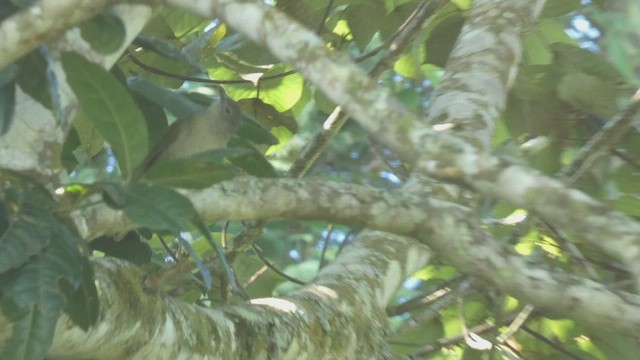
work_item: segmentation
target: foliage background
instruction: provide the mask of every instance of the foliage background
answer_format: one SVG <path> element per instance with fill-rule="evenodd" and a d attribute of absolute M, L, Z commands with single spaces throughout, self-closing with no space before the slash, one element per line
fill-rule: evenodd
<path fill-rule="evenodd" d="M 21 332 L 29 340 L 26 344 L 15 338 L 5 348 L 5 357 L 45 352 L 57 318 L 64 309 L 82 326 L 88 327 L 95 318 L 88 254 L 117 256 L 136 262 L 151 274 L 164 273 L 172 266 L 162 239 L 191 266 L 194 278 L 162 284 L 165 292 L 183 300 L 211 307 L 243 302 L 239 296 L 228 293 L 220 264 L 205 269 L 215 256 L 210 243 L 243 231 L 248 223 L 201 224 L 194 218 L 195 210 L 175 192 L 143 184 L 125 185 L 151 144 L 157 142 L 169 122 L 198 104 L 197 97 L 188 98 L 182 95 L 219 85 L 242 106 L 247 119 L 228 152 L 211 154 L 206 162 L 184 161 L 159 170 L 151 180 L 162 185 L 199 188 L 232 178 L 238 170 L 259 177 L 284 177 L 336 106 L 331 100 L 265 50 L 218 20 L 204 19 L 177 8 L 165 7 L 158 11 L 109 72 L 71 52 L 59 55 L 72 91 L 78 96 L 81 108 L 60 150 L 60 164 L 71 175 L 61 184 L 67 195 L 53 201 L 46 183 L 3 171 L 2 234 L 3 312 L 19 324 L 36 323 L 34 329 Z M 526 163 L 548 175 L 571 177 L 573 185 L 614 209 L 633 217 L 640 215 L 639 132 L 632 126 L 607 148 L 606 154 L 575 178 L 574 161 L 589 139 L 624 108 L 640 82 L 639 65 L 631 60 L 638 54 L 638 4 L 582 1 L 548 1 L 537 24 L 525 36 L 521 68 L 494 134 L 494 153 Z M 523 303 L 437 259 L 406 281 L 388 308 L 390 331 L 387 340 L 389 352 L 421 358 L 474 359 L 516 356 L 526 359 L 633 359 L 640 353 L 635 336 L 585 326 L 572 320 L 550 317 L 526 307 Z M 392 90 L 403 105 L 418 114 L 425 114 L 432 93 L 440 83 L 449 54 L 472 7 L 471 1 L 430 1 L 432 12 L 397 53 L 387 49 L 423 2 L 390 0 L 280 1 L 273 6 L 316 31 L 331 51 L 348 55 L 362 70 L 379 75 L 379 84 Z M 473 200 L 484 229 L 524 256 L 572 272 L 583 273 L 618 289 L 630 289 L 630 274 L 618 263 L 594 247 L 567 236 L 561 230 L 518 207 L 489 198 Z M 306 178 L 354 183 L 385 189 L 398 188 L 406 179 L 410 166 L 390 149 L 370 138 L 356 122 L 348 120 L 307 174 Z M 281 220 L 268 223 L 256 245 L 275 266 L 294 278 L 309 281 L 363 229 L 358 227 L 314 221 Z M 12 127 L 15 85 L 62 118 L 64 110 L 51 64 L 57 53 L 42 46 L 2 70 L 2 126 L 5 131 Z M 67 216 L 93 194 L 102 194 L 105 201 L 147 229 L 99 237 L 87 248 L 67 223 Z M 230 258 L 239 281 L 251 298 L 282 295 L 300 287 L 268 269 L 255 253 L 242 248 Z M 97 54 L 110 54 L 123 45 L 126 32 L 119 18 L 107 10 L 81 25 L 80 34 Z M 520 313 L 528 319 L 500 347 L 486 348 Z M 1 4 L 2 20 L 33 3 L 16 1 Z M 40 288 L 32 289 L 32 272 L 53 274 Z M 196 255 L 172 233 L 190 228 L 195 231 L 184 235 Z M 213 290 L 201 290 L 211 281 Z"/>

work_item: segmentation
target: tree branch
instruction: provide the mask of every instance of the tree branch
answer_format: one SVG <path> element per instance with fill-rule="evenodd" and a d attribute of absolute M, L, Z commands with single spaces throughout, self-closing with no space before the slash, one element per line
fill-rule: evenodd
<path fill-rule="evenodd" d="M 227 219 L 311 219 L 356 225 L 419 239 L 460 271 L 477 276 L 504 292 L 549 313 L 571 318 L 593 325 L 608 323 L 613 328 L 623 331 L 640 331 L 640 297 L 626 293 L 617 293 L 589 279 L 567 274 L 562 270 L 517 254 L 503 243 L 492 238 L 475 220 L 475 214 L 470 209 L 429 197 L 415 195 L 399 190 L 385 192 L 370 187 L 311 180 L 237 178 L 200 191 L 185 191 L 205 220 L 211 222 Z M 81 229 L 94 229 L 98 231 L 83 235 L 94 236 L 133 227 L 120 212 L 99 204 L 74 215 Z M 565 294 L 561 297 L 550 297 L 549 294 Z"/>
<path fill-rule="evenodd" d="M 43 43 L 57 38 L 69 29 L 98 14 L 111 5 L 121 2 L 123 0 L 41 0 L 0 22 L 0 51 L 3 55 L 0 59 L 0 70 L 36 48 Z"/>
<path fill-rule="evenodd" d="M 357 238 L 358 245 L 347 247 L 341 257 L 321 271 L 316 281 L 285 297 L 277 298 L 253 299 L 250 303 L 213 309 L 196 306 L 159 294 L 145 293 L 139 289 L 144 277 L 136 266 L 114 259 L 103 259 L 96 261 L 96 283 L 99 288 L 99 300 L 102 305 L 99 323 L 86 332 L 75 326 L 67 316 L 62 316 L 58 322 L 49 356 L 69 358 L 116 358 L 125 359 L 174 358 L 203 359 L 212 357 L 228 359 L 305 358 L 376 358 L 383 347 L 387 322 L 384 307 L 403 280 L 428 262 L 429 256 L 425 248 L 411 239 L 396 237 L 390 242 L 385 233 L 365 232 Z M 0 329 L 7 331 L 6 319 L 0 319 Z M 324 336 L 308 336 L 320 333 Z"/>
<path fill-rule="evenodd" d="M 332 100 L 340 105 L 367 130 L 404 158 L 414 162 L 422 156 L 416 164 L 416 170 L 446 181 L 465 185 L 485 195 L 502 199 L 515 205 L 535 212 L 548 221 L 559 226 L 624 263 L 635 274 L 640 276 L 640 223 L 609 208 L 580 191 L 571 189 L 562 183 L 533 170 L 490 155 L 486 151 L 486 138 L 490 135 L 492 123 L 502 110 L 507 90 L 515 76 L 523 33 L 532 23 L 545 1 L 539 0 L 533 4 L 524 0 L 487 0 L 474 2 L 475 13 L 482 17 L 466 27 L 453 51 L 456 66 L 462 66 L 464 61 L 480 66 L 486 61 L 488 52 L 500 53 L 481 71 L 490 71 L 499 81 L 491 80 L 487 91 L 486 75 L 468 71 L 458 74 L 451 72 L 447 81 L 467 81 L 456 89 L 465 88 L 468 103 L 460 109 L 437 105 L 445 100 L 460 103 L 457 99 L 445 94 L 433 99 L 430 112 L 431 123 L 443 123 L 453 115 L 461 120 L 467 117 L 478 118 L 470 124 L 480 135 L 469 143 L 465 138 L 442 131 L 437 131 L 422 123 L 395 100 L 388 89 L 380 87 L 344 56 L 329 52 L 322 41 L 311 31 L 293 21 L 276 9 L 259 2 L 238 2 L 231 0 L 213 0 L 194 2 L 183 0 L 168 0 L 169 4 L 206 16 L 219 16 L 227 23 L 257 43 L 266 46 L 273 54 L 297 69 Z M 489 26 L 496 15 L 505 16 L 508 20 Z M 508 60 L 506 68 L 496 64 L 495 59 Z M 463 49 L 471 44 L 471 51 Z M 491 105 L 497 97 L 497 105 Z"/>

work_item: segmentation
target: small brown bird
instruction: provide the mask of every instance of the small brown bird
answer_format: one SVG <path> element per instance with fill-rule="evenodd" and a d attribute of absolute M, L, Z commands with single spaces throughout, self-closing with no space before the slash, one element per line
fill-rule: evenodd
<path fill-rule="evenodd" d="M 237 103 L 221 92 L 219 97 L 215 98 L 207 108 L 193 113 L 184 118 L 176 120 L 167 130 L 161 139 L 148 154 L 138 169 L 138 178 L 156 164 L 163 161 L 189 158 L 200 153 L 225 147 L 238 128 L 242 117 L 242 113 Z"/>

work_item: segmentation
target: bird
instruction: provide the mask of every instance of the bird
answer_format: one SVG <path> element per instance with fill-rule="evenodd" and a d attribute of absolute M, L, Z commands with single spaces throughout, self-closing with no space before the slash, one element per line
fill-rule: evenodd
<path fill-rule="evenodd" d="M 210 105 L 183 118 L 176 120 L 166 131 L 160 140 L 150 151 L 136 171 L 137 175 L 135 178 L 140 178 L 151 168 L 158 163 L 170 160 L 186 159 L 207 151 L 225 148 L 239 126 L 242 119 L 242 113 L 238 104 L 221 91 L 219 96 L 214 98 Z"/>

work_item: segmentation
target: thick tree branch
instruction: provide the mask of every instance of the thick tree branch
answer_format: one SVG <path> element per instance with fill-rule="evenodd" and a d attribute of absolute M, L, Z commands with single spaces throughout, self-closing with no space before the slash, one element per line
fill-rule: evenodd
<path fill-rule="evenodd" d="M 441 100 L 434 98 L 430 117 L 441 124 L 453 114 L 459 119 L 470 116 L 481 120 L 472 122 L 481 135 L 471 143 L 460 137 L 443 131 L 437 131 L 419 122 L 415 115 L 409 113 L 393 98 L 388 90 L 378 86 L 345 57 L 338 54 L 329 53 L 324 44 L 314 33 L 293 21 L 276 9 L 261 2 L 238 2 L 230 0 L 211 0 L 196 2 L 181 0 L 167 0 L 170 4 L 207 16 L 218 16 L 257 43 L 265 46 L 276 56 L 295 67 L 331 99 L 344 107 L 349 114 L 384 143 L 406 159 L 415 161 L 422 156 L 415 168 L 437 178 L 466 185 L 488 196 L 499 198 L 537 213 L 545 219 L 622 261 L 636 274 L 640 273 L 640 223 L 609 208 L 585 194 L 531 169 L 511 163 L 486 153 L 486 139 L 495 120 L 489 118 L 500 113 L 504 100 L 487 110 L 480 107 L 492 103 L 485 98 L 505 97 L 514 76 L 524 30 L 532 24 L 543 3 L 539 0 L 532 5 L 526 0 L 487 0 L 474 2 L 475 13 L 487 18 L 474 19 L 475 26 L 466 26 L 453 52 L 463 60 L 479 65 L 482 71 L 493 71 L 498 81 L 491 80 L 489 92 L 484 88 L 486 77 L 478 73 L 467 80 L 474 82 L 465 86 L 473 104 L 464 104 L 463 111 L 438 105 Z M 510 10 L 507 22 L 502 21 L 495 28 L 489 25 L 502 10 Z M 497 59 L 509 61 L 505 70 L 498 69 L 495 63 Z M 498 52 L 489 65 L 484 65 L 488 52 Z M 451 73 L 449 82 L 466 80 Z M 462 49 L 470 43 L 472 51 Z M 517 32 L 513 35 L 510 26 Z M 481 57 L 476 63 L 475 56 Z"/>
<path fill-rule="evenodd" d="M 2 56 L 0 60 L 0 70 L 31 51 L 41 44 L 59 37 L 62 33 L 101 12 L 109 6 L 123 1 L 121 0 L 41 0 L 0 22 L 0 52 Z"/>
<path fill-rule="evenodd" d="M 387 192 L 363 186 L 317 181 L 278 179 L 237 178 L 203 190 L 186 192 L 207 222 L 229 219 L 312 219 L 351 224 L 419 239 L 461 271 L 479 277 L 506 293 L 549 313 L 571 318 L 590 324 L 610 323 L 611 327 L 624 331 L 640 331 L 640 297 L 624 293 L 618 294 L 589 279 L 578 277 L 515 253 L 502 242 L 495 240 L 476 223 L 475 214 L 470 209 L 431 198 L 411 195 L 400 190 Z M 94 229 L 100 233 L 84 233 L 93 236 L 133 227 L 120 212 L 101 205 L 91 207 L 75 217 L 81 228 Z M 549 294 L 565 294 L 561 297 L 550 297 Z"/>
<path fill-rule="evenodd" d="M 435 90 L 428 109 L 427 122 L 432 125 L 438 124 L 446 132 L 458 135 L 481 152 L 490 152 L 495 124 L 506 107 L 507 93 L 515 80 L 520 62 L 522 50 L 522 38 L 527 30 L 531 28 L 542 9 L 545 0 L 526 1 L 522 0 L 497 1 L 493 0 L 474 1 L 472 10 L 447 61 L 445 76 Z M 434 157 L 428 153 L 424 157 Z"/>
<path fill-rule="evenodd" d="M 215 358 L 231 359 L 334 358 L 379 358 L 385 340 L 384 333 L 387 323 L 384 307 L 405 278 L 427 264 L 429 256 L 424 247 L 407 238 L 395 237 L 391 242 L 384 233 L 366 231 L 333 263 L 323 269 L 315 282 L 283 298 L 254 299 L 249 304 L 230 306 L 213 309 L 191 305 L 161 294 L 149 294 L 141 290 L 143 275 L 135 265 L 112 259 L 103 259 L 96 262 L 101 314 L 99 322 L 86 333 L 75 326 L 65 315 L 58 322 L 52 347 L 49 354 L 53 358 L 145 359 L 156 358 L 208 359 Z"/>

